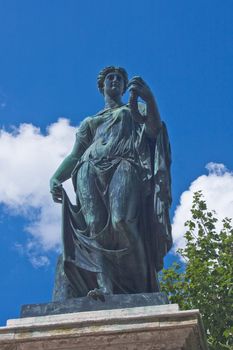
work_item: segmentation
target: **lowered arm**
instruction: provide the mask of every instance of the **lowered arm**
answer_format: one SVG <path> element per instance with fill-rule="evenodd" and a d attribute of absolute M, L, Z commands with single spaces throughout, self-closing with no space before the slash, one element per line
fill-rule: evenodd
<path fill-rule="evenodd" d="M 52 195 L 54 201 L 60 203 L 62 202 L 62 183 L 70 178 L 73 171 L 78 161 L 81 157 L 90 143 L 91 134 L 87 118 L 80 126 L 76 135 L 75 143 L 71 152 L 62 162 L 53 175 L 50 180 L 50 191 Z"/>

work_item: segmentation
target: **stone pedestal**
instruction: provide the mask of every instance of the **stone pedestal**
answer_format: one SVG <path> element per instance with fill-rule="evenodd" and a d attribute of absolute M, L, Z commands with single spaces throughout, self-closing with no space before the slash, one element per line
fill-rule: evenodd
<path fill-rule="evenodd" d="M 14 320 L 8 320 L 7 327 L 0 327 L 0 350 L 6 350 L 94 350 L 100 349 L 107 350 L 180 350 L 207 350 L 202 322 L 198 310 L 183 311 L 179 311 L 177 304 L 170 305 L 148 306 L 74 313 L 32 317 L 28 317 Z"/>
<path fill-rule="evenodd" d="M 20 317 L 31 317 L 51 315 L 70 313 L 88 311 L 108 310 L 130 308 L 144 306 L 150 306 L 170 304 L 169 303 L 166 293 L 159 292 L 157 293 L 124 294 L 108 295 L 103 296 L 103 298 L 96 300 L 90 297 L 85 297 L 73 298 L 57 302 L 53 302 L 42 304 L 34 304 L 22 305 L 21 310 Z"/>

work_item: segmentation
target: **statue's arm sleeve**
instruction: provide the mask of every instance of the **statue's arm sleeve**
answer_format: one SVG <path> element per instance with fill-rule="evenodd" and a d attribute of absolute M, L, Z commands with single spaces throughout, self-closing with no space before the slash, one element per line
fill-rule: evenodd
<path fill-rule="evenodd" d="M 155 107 L 150 109 L 148 105 L 144 103 L 138 103 L 138 109 L 141 115 L 144 117 L 145 121 L 145 132 L 148 138 L 152 139 L 156 139 L 156 138 L 160 131 L 162 127 L 162 123 L 160 119 L 160 117 L 157 106 L 156 104 Z"/>
<path fill-rule="evenodd" d="M 78 161 L 81 157 L 90 143 L 91 143 L 92 135 L 89 123 L 90 118 L 86 118 L 81 124 L 78 129 L 76 133 L 76 136 L 74 145 L 72 150 L 68 156 L 64 159 L 52 177 L 61 183 L 65 181 L 70 178 L 73 171 Z"/>
<path fill-rule="evenodd" d="M 79 160 L 92 141 L 92 132 L 90 127 L 90 123 L 91 119 L 92 118 L 88 117 L 81 123 L 76 133 L 76 136 L 75 143 L 71 152 L 70 155 L 77 160 Z"/>

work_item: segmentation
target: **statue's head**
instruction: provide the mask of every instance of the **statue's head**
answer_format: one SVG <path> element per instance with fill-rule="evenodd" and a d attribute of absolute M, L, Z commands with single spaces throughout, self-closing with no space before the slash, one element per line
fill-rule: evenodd
<path fill-rule="evenodd" d="M 104 94 L 104 88 L 105 78 L 110 75 L 108 74 L 114 73 L 118 73 L 122 77 L 124 84 L 123 90 L 123 94 L 124 94 L 127 88 L 128 82 L 128 75 L 125 69 L 121 67 L 109 66 L 107 67 L 106 67 L 102 70 L 100 72 L 97 78 L 97 83 L 99 91 L 103 94 Z"/>

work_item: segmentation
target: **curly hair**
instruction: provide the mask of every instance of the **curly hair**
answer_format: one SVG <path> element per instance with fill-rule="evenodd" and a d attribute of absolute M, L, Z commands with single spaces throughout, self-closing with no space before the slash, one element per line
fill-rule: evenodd
<path fill-rule="evenodd" d="M 97 78 L 97 83 L 99 91 L 103 94 L 104 82 L 106 75 L 112 72 L 116 72 L 120 73 L 123 77 L 124 81 L 124 90 L 123 92 L 124 94 L 127 88 L 128 82 L 128 75 L 125 69 L 121 67 L 109 66 L 107 67 L 106 67 L 102 70 L 100 72 Z"/>

